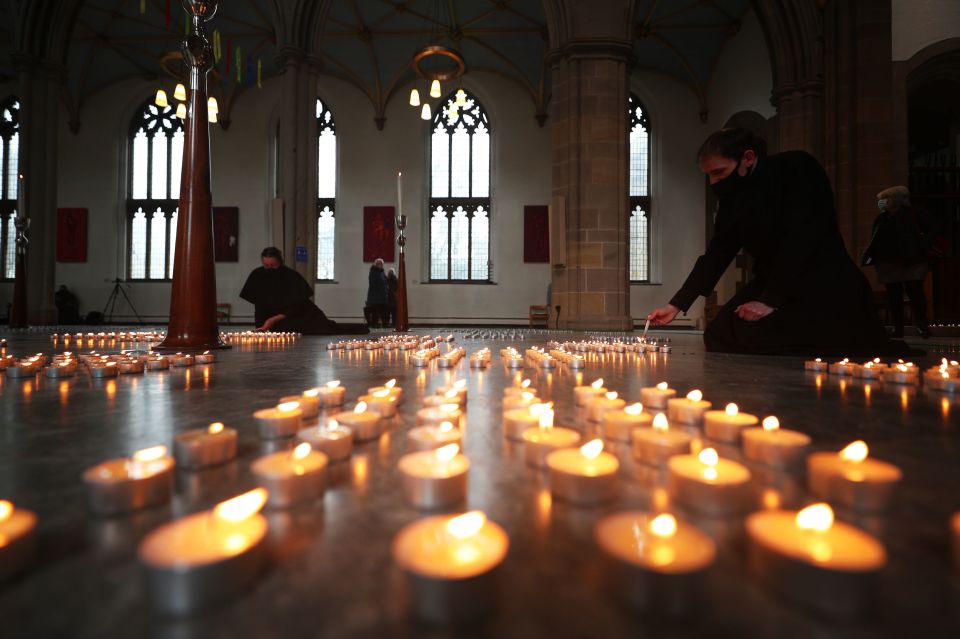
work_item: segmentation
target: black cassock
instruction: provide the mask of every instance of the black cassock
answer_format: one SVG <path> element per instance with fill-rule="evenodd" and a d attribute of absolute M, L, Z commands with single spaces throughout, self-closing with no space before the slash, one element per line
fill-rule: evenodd
<path fill-rule="evenodd" d="M 876 311 L 871 286 L 846 251 L 838 226 L 833 193 L 825 171 L 812 156 L 799 150 L 777 154 L 761 160 L 735 193 L 720 199 L 713 238 L 671 303 L 686 312 L 699 295 L 708 295 L 741 248 L 754 259 L 754 276 L 720 311 L 704 332 L 704 343 L 709 351 L 767 354 L 824 355 L 887 355 L 911 352 L 904 344 L 889 339 Z M 755 300 L 777 309 L 758 321 L 748 322 L 734 314 L 738 305 Z"/>
<path fill-rule="evenodd" d="M 260 327 L 268 318 L 281 313 L 286 317 L 274 325 L 270 330 L 279 331 L 299 332 L 308 335 L 347 334 L 358 334 L 370 332 L 364 324 L 343 324 L 331 321 L 310 299 L 314 293 L 304 278 L 294 270 L 283 265 L 276 269 L 256 268 L 250 274 L 240 293 L 241 298 L 254 304 L 256 326 Z"/>

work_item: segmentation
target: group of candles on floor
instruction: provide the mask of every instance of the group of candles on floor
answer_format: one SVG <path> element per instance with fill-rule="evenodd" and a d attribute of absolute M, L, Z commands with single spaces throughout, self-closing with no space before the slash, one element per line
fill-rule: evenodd
<path fill-rule="evenodd" d="M 618 493 L 620 459 L 604 449 L 604 441 L 631 444 L 633 457 L 642 464 L 666 469 L 671 498 L 692 511 L 719 517 L 737 516 L 749 508 L 751 470 L 700 441 L 741 446 L 746 461 L 791 473 L 805 464 L 809 491 L 824 501 L 798 511 L 764 510 L 746 516 L 750 568 L 758 578 L 786 596 L 828 614 L 847 615 L 860 611 L 868 600 L 872 580 L 887 562 L 883 543 L 866 532 L 835 519 L 830 503 L 857 513 L 878 513 L 887 509 L 902 475 L 897 466 L 869 457 L 867 443 L 856 440 L 838 452 L 809 452 L 810 437 L 781 427 L 776 417 L 757 418 L 731 403 L 716 411 L 697 389 L 681 397 L 666 382 L 640 389 L 640 402 L 629 404 L 600 380 L 573 388 L 575 405 L 603 436 L 584 442 L 579 430 L 555 426 L 553 404 L 539 399 L 527 379 L 504 389 L 502 423 L 505 438 L 523 443 L 526 464 L 546 472 L 552 498 L 582 507 L 611 502 Z M 392 380 L 359 396 L 353 409 L 345 410 L 346 390 L 337 380 L 288 398 L 252 414 L 260 439 L 296 438 L 297 446 L 255 459 L 250 467 L 258 488 L 153 530 L 141 543 L 139 553 L 154 605 L 167 614 L 188 614 L 234 597 L 253 582 L 266 559 L 264 549 L 268 523 L 259 512 L 263 507 L 286 508 L 322 498 L 328 466 L 351 458 L 354 442 L 376 441 L 391 425 L 404 391 Z M 491 579 L 508 554 L 509 534 L 480 511 L 429 516 L 402 528 L 393 539 L 392 556 L 407 577 L 414 612 L 429 621 L 465 620 L 486 613 L 493 604 Z M 594 537 L 609 565 L 615 593 L 634 606 L 681 611 L 693 604 L 717 552 L 710 536 L 670 513 L 629 511 L 604 516 L 595 524 Z M 89 511 L 100 516 L 120 515 L 170 501 L 174 467 L 190 472 L 236 459 L 238 431 L 216 422 L 208 427 L 182 432 L 174 436 L 172 457 L 162 444 L 98 464 L 83 473 Z M 402 492 L 409 505 L 426 511 L 455 508 L 466 500 L 470 461 L 460 448 L 467 410 L 467 383 L 462 378 L 425 397 L 406 438 L 408 451 L 396 464 Z M 0 579 L 23 568 L 29 558 L 37 516 L 0 500 Z M 398 348 L 415 355 L 439 348 L 430 338 L 386 338 L 350 348 Z M 952 539 L 960 552 L 960 513 L 951 520 Z M 524 356 L 532 368 L 548 353 L 531 348 Z M 500 353 L 507 369 L 519 353 L 507 347 Z M 88 356 L 94 367 L 120 362 Z M 489 349 L 470 356 L 489 362 Z M 59 367 L 70 359 L 66 353 L 50 364 Z M 941 365 L 955 377 L 956 362 Z M 855 369 L 848 361 L 836 370 Z M 882 367 L 875 361 L 862 369 Z"/>
<path fill-rule="evenodd" d="M 49 378 L 63 379 L 75 376 L 79 370 L 86 370 L 92 378 L 107 378 L 130 374 L 142 374 L 146 370 L 166 370 L 172 367 L 179 368 L 192 366 L 196 364 L 213 364 L 215 357 L 210 351 L 197 354 L 179 353 L 167 355 L 129 351 L 123 351 L 117 354 L 100 354 L 95 351 L 78 355 L 66 351 L 49 357 L 42 353 L 23 358 L 7 355 L 0 357 L 0 370 L 5 370 L 7 378 L 32 379 L 41 374 Z"/>
<path fill-rule="evenodd" d="M 881 381 L 893 384 L 917 386 L 923 379 L 923 384 L 931 390 L 952 393 L 960 391 L 960 362 L 943 358 L 939 365 L 931 366 L 921 373 L 920 368 L 912 362 L 906 362 L 900 358 L 897 363 L 886 364 L 879 358 L 860 364 L 851 361 L 847 358 L 833 363 L 824 362 L 821 358 L 805 361 L 805 370 L 817 373 L 826 373 L 837 376 L 858 378 L 868 381 Z"/>

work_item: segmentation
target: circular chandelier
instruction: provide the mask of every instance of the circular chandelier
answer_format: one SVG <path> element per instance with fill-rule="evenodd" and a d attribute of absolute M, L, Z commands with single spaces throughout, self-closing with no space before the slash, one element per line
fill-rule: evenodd
<path fill-rule="evenodd" d="M 427 94 L 431 98 L 442 98 L 442 91 L 441 82 L 447 82 L 459 80 L 466 71 L 466 65 L 463 56 L 456 50 L 440 44 L 431 44 L 417 51 L 411 61 L 411 66 L 417 76 L 429 82 L 429 89 Z M 427 100 L 421 101 L 419 90 L 415 87 L 410 91 L 409 104 L 414 107 L 421 107 L 421 119 L 426 120 L 431 120 L 431 109 Z M 454 108 L 458 108 L 466 105 L 466 94 L 461 85 L 456 94 Z"/>

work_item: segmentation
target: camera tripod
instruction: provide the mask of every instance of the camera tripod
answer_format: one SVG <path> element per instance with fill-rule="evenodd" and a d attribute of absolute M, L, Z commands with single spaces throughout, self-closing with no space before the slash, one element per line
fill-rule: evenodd
<path fill-rule="evenodd" d="M 137 319 L 140 324 L 142 320 L 130 299 L 122 287 L 123 282 L 118 278 L 113 279 L 114 286 L 104 307 L 103 313 L 105 322 L 111 322 L 120 294 L 121 295 Z"/>

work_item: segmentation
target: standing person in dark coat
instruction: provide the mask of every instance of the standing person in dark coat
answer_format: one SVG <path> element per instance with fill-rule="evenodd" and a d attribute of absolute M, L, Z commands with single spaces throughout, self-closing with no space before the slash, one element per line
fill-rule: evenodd
<path fill-rule="evenodd" d="M 324 313 L 310 299 L 314 293 L 304 278 L 294 270 L 283 265 L 281 252 L 276 247 L 266 247 L 261 254 L 262 266 L 251 272 L 239 296 L 255 305 L 255 323 L 258 331 L 281 331 L 298 332 L 308 335 L 347 334 L 361 334 L 370 332 L 365 324 L 341 324 L 328 319 Z"/>
<path fill-rule="evenodd" d="M 838 228 L 832 189 L 824 170 L 811 155 L 796 150 L 766 157 L 765 143 L 746 129 L 721 129 L 708 137 L 698 153 L 698 163 L 719 199 L 714 234 L 707 248 L 669 304 L 650 313 L 647 318 L 655 325 L 664 325 L 689 308 L 699 295 L 708 295 L 741 248 L 755 259 L 754 276 L 720 311 L 704 332 L 704 341 L 708 351 L 766 354 L 828 355 L 876 355 L 902 352 L 905 346 L 889 340 L 874 308 L 872 291 L 866 279 L 848 255 Z"/>
<path fill-rule="evenodd" d="M 871 241 L 863 256 L 863 265 L 875 265 L 878 279 L 885 287 L 894 328 L 893 338 L 902 338 L 904 329 L 903 295 L 905 290 L 908 296 L 918 334 L 925 339 L 930 335 L 927 319 L 927 303 L 923 285 L 928 271 L 928 260 L 934 234 L 929 216 L 923 211 L 918 211 L 911 207 L 909 190 L 903 186 L 896 186 L 877 193 L 879 213 L 874 222 Z"/>
<path fill-rule="evenodd" d="M 384 271 L 384 260 L 378 257 L 371 266 L 368 277 L 368 289 L 366 301 L 366 306 L 370 308 L 373 321 L 375 326 L 380 327 L 386 326 L 388 322 L 388 285 L 386 275 Z"/>
<path fill-rule="evenodd" d="M 399 283 L 398 277 L 394 269 L 391 268 L 386 271 L 386 276 L 388 288 L 388 304 L 389 326 L 395 327 L 396 323 L 396 299 Z"/>

